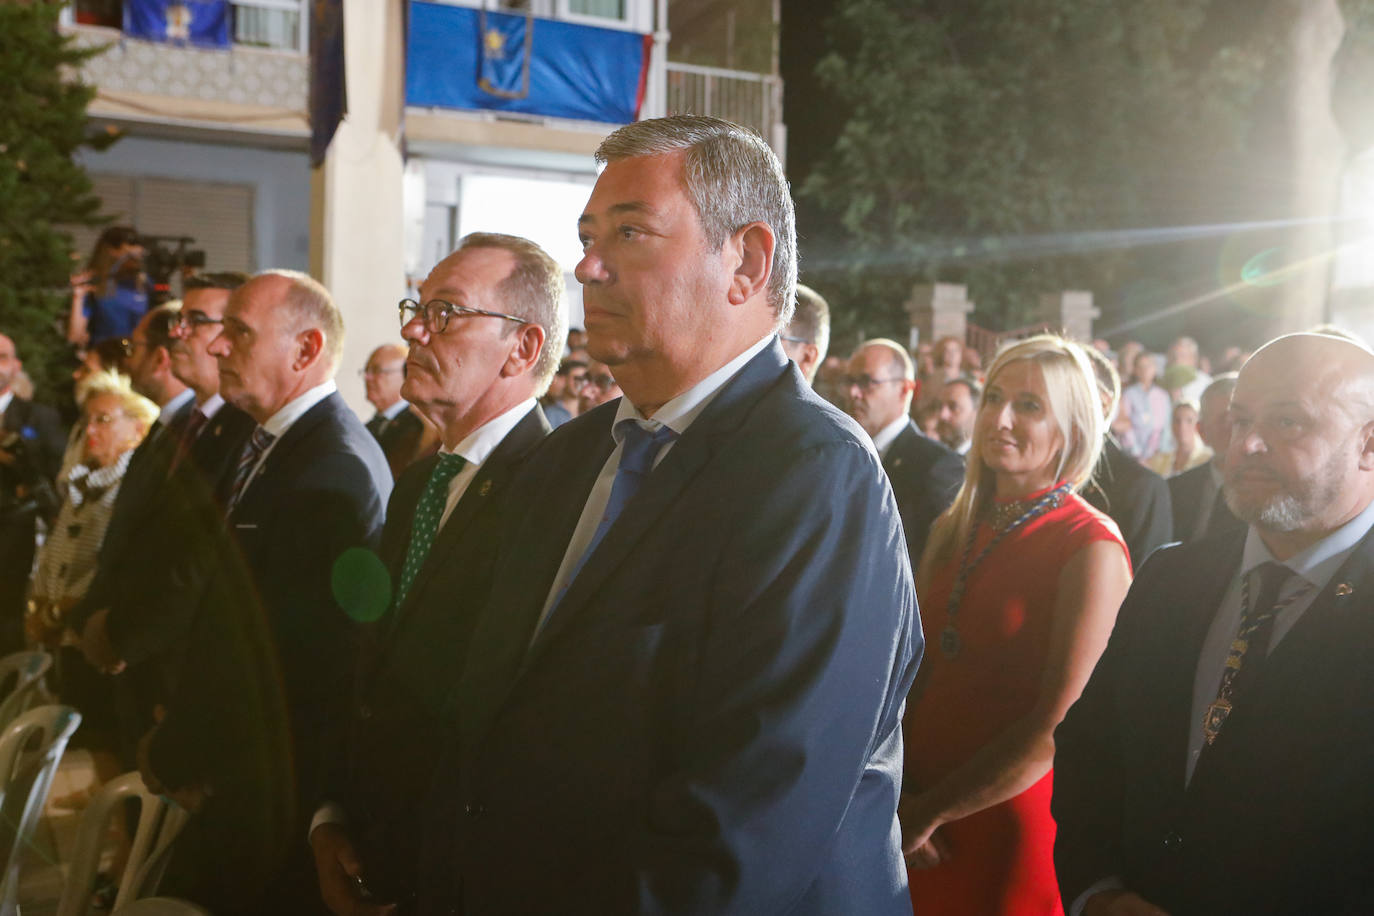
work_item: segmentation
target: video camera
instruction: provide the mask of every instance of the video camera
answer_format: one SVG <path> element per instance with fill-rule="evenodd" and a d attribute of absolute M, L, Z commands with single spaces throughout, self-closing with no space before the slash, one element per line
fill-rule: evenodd
<path fill-rule="evenodd" d="M 154 307 L 174 298 L 171 285 L 172 276 L 184 268 L 203 269 L 206 263 L 205 250 L 190 248 L 197 240 L 188 236 L 139 235 L 137 241 L 145 250 L 143 266 L 150 282 L 149 304 Z"/>

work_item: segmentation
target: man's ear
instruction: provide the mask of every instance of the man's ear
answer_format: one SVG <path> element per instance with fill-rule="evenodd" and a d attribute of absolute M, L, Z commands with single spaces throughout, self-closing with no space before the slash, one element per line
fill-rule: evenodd
<path fill-rule="evenodd" d="M 771 275 L 776 240 L 772 228 L 766 223 L 757 220 L 737 230 L 726 243 L 738 258 L 733 274 L 729 291 L 729 300 L 732 305 L 742 305 L 766 289 Z"/>
<path fill-rule="evenodd" d="M 545 328 L 533 322 L 518 327 L 512 335 L 515 339 L 513 347 L 501 369 L 502 377 L 510 378 L 518 376 L 530 370 L 539 359 L 546 337 Z"/>
<path fill-rule="evenodd" d="M 325 346 L 325 337 L 323 331 L 317 328 L 311 328 L 301 332 L 297 336 L 297 354 L 292 366 L 294 370 L 301 371 L 308 368 L 320 359 Z"/>
<path fill-rule="evenodd" d="M 1360 469 L 1365 471 L 1374 470 L 1374 421 L 1366 424 L 1359 431 L 1360 456 L 1359 465 Z"/>

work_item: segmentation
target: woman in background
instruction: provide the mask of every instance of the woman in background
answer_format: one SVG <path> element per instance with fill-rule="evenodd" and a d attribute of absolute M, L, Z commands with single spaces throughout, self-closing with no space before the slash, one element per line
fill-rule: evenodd
<path fill-rule="evenodd" d="M 147 282 L 143 270 L 144 249 L 134 228 L 127 226 L 111 226 L 103 232 L 95 245 L 85 270 L 71 277 L 73 293 L 68 320 L 68 342 L 82 349 L 105 340 L 130 337 L 139 320 L 148 310 Z"/>
<path fill-rule="evenodd" d="M 1080 693 L 1106 643 L 1130 579 L 1129 560 L 1116 525 L 1077 496 L 1094 467 L 1104 436 L 1104 420 L 1089 360 L 1076 343 L 1045 334 L 1012 344 L 994 358 L 978 412 L 963 485 L 952 506 L 936 521 L 916 576 L 922 622 L 929 644 L 904 717 L 906 768 L 899 814 L 915 912 L 959 915 L 1062 913 L 1052 859 L 1054 823 L 1050 813 L 1054 729 Z"/>

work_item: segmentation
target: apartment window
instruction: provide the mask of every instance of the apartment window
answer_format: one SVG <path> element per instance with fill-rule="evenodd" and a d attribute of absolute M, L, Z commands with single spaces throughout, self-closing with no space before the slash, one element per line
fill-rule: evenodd
<path fill-rule="evenodd" d="M 302 0 L 236 0 L 233 4 L 233 41 L 237 44 L 269 48 L 305 51 L 305 13 Z"/>
<path fill-rule="evenodd" d="M 567 9 L 569 13 L 575 16 L 583 16 L 617 20 L 624 20 L 626 16 L 625 0 L 566 0 Z"/>

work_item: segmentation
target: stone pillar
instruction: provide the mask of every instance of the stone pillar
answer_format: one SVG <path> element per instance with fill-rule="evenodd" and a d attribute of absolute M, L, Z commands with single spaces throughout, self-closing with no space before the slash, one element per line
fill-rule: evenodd
<path fill-rule="evenodd" d="M 920 342 L 933 342 L 945 336 L 953 336 L 964 342 L 966 338 L 968 322 L 967 316 L 974 310 L 974 303 L 968 299 L 967 286 L 956 284 L 935 283 L 914 285 L 910 296 L 905 304 L 911 319 L 911 338 L 907 343 L 913 351 Z"/>
<path fill-rule="evenodd" d="M 1051 329 L 1062 333 L 1066 336 L 1082 343 L 1090 343 L 1093 338 L 1093 322 L 1101 313 L 1093 304 L 1093 294 L 1089 291 L 1066 290 L 1056 294 L 1045 294 L 1040 297 L 1040 317 Z"/>
<path fill-rule="evenodd" d="M 311 272 L 331 291 L 343 314 L 346 330 L 345 347 L 337 378 L 340 391 L 351 406 L 366 417 L 373 410 L 365 401 L 363 384 L 358 374 L 371 350 L 384 342 L 400 342 L 396 302 L 406 294 L 404 269 L 403 166 L 397 141 L 403 107 L 404 62 L 401 0 L 344 0 L 346 79 L 349 111 L 335 134 L 322 167 L 312 171 Z"/>

